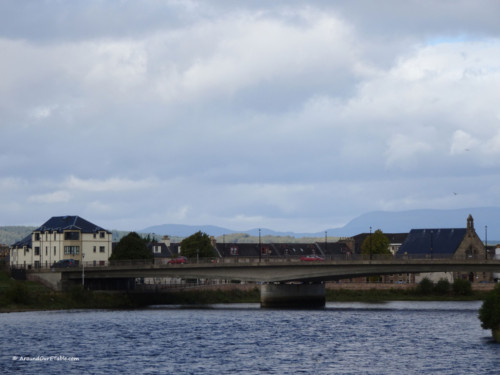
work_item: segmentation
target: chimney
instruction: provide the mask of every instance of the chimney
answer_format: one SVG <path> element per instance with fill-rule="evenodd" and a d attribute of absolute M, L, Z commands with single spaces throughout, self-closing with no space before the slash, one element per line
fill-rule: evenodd
<path fill-rule="evenodd" d="M 169 236 L 166 235 L 162 237 L 162 242 L 168 247 L 170 247 L 171 242 Z"/>

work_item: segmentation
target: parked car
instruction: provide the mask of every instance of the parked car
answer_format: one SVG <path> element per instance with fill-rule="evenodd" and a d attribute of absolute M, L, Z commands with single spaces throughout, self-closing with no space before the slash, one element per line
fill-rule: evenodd
<path fill-rule="evenodd" d="M 168 261 L 167 264 L 183 264 L 187 263 L 187 258 L 183 256 L 178 256 L 180 257 L 173 258 Z"/>
<path fill-rule="evenodd" d="M 299 259 L 302 261 L 324 261 L 324 258 L 321 257 L 316 255 L 305 255 L 307 256 L 303 256 Z"/>
<path fill-rule="evenodd" d="M 53 265 L 54 268 L 58 268 L 77 267 L 79 262 L 73 259 L 64 259 L 56 262 Z"/>

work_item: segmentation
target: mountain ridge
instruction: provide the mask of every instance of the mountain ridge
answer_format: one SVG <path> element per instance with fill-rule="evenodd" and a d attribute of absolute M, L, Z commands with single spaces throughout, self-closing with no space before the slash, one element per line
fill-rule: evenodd
<path fill-rule="evenodd" d="M 323 237 L 326 231 L 328 236 L 343 237 L 349 237 L 361 233 L 366 233 L 380 229 L 386 233 L 407 233 L 412 229 L 465 228 L 468 215 L 472 215 L 475 221 L 475 229 L 480 238 L 488 237 L 491 241 L 500 240 L 500 229 L 495 224 L 500 222 L 500 207 L 478 207 L 474 208 L 452 209 L 445 210 L 439 209 L 422 209 L 402 211 L 374 211 L 363 214 L 355 218 L 342 227 L 326 229 L 318 232 L 304 232 L 276 231 L 266 228 L 260 228 L 260 235 L 303 237 Z M 259 236 L 259 228 L 241 231 L 210 225 L 165 224 L 148 227 L 139 232 L 144 233 L 154 233 L 158 235 L 164 235 L 186 237 L 198 231 L 217 237 L 225 234 L 244 233 L 253 236 Z"/>

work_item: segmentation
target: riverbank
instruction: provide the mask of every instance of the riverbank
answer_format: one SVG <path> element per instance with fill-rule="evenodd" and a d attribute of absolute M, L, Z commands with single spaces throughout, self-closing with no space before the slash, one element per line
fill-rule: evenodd
<path fill-rule="evenodd" d="M 257 284 L 230 284 L 192 287 L 188 288 L 162 289 L 158 291 L 111 292 L 97 291 L 83 291 L 79 285 L 66 292 L 56 292 L 38 283 L 31 281 L 18 281 L 11 279 L 7 272 L 0 272 L 0 312 L 73 309 L 125 309 L 138 308 L 153 304 L 202 305 L 232 303 L 260 303 L 260 290 Z M 327 283 L 326 290 L 326 302 L 374 302 L 397 301 L 463 301 L 484 300 L 488 291 L 492 289 L 494 285 L 484 284 L 473 284 L 468 292 L 444 291 L 438 292 L 434 290 L 422 291 L 417 285 L 399 284 L 381 284 Z"/>

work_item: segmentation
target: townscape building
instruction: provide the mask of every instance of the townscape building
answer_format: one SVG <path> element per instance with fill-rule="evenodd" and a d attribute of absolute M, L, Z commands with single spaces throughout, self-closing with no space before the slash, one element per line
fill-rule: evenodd
<path fill-rule="evenodd" d="M 105 265 L 112 253 L 112 236 L 111 232 L 78 216 L 58 216 L 51 218 L 25 238 L 13 244 L 10 250 L 10 265 L 14 268 L 37 268 L 42 267 L 47 268 L 64 259 L 72 259 L 79 263 L 83 261 L 92 265 Z"/>

